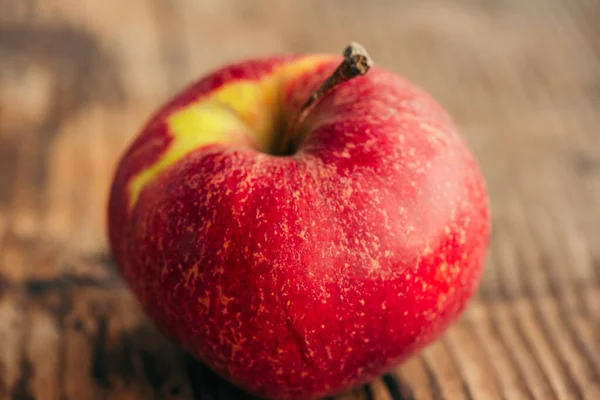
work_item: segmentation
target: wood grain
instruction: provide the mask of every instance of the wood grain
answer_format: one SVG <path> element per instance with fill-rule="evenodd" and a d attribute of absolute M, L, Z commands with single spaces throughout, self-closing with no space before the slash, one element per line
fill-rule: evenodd
<path fill-rule="evenodd" d="M 431 92 L 451 112 L 480 161 L 488 184 L 494 216 L 491 249 L 480 290 L 462 319 L 440 340 L 394 371 L 336 399 L 600 399 L 600 33 L 600 3 L 594 0 L 410 1 L 225 1 L 107 0 L 102 2 L 58 0 L 0 0 L 0 321 L 0 399 L 72 400 L 89 399 L 239 399 L 252 398 L 226 383 L 161 337 L 146 321 L 134 299 L 122 283 L 108 255 L 104 227 L 106 196 L 117 158 L 156 106 L 203 73 L 236 59 L 280 52 L 338 51 L 352 39 L 364 44 L 378 64 L 403 74 Z"/>

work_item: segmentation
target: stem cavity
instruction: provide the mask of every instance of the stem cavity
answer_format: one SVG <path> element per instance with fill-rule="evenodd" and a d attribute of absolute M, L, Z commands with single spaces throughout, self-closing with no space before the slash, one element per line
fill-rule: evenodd
<path fill-rule="evenodd" d="M 299 142 L 298 134 L 297 130 L 314 106 L 328 93 L 340 84 L 359 76 L 365 75 L 373 64 L 372 60 L 363 46 L 352 41 L 345 49 L 343 53 L 344 59 L 336 69 L 319 87 L 307 100 L 302 106 L 298 115 L 292 124 L 289 124 L 283 135 L 279 148 L 280 154 L 290 154 L 297 146 Z"/>

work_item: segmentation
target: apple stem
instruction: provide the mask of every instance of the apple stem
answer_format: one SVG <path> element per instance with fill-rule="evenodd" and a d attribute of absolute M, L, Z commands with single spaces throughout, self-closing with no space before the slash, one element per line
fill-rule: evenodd
<path fill-rule="evenodd" d="M 289 125 L 284 134 L 280 143 L 280 150 L 281 154 L 290 154 L 297 144 L 296 132 L 311 110 L 319 100 L 338 85 L 359 76 L 365 75 L 373 64 L 372 60 L 363 46 L 352 41 L 345 49 L 343 53 L 344 59 L 336 69 L 318 88 L 307 100 L 302 106 L 298 115 L 293 124 Z"/>

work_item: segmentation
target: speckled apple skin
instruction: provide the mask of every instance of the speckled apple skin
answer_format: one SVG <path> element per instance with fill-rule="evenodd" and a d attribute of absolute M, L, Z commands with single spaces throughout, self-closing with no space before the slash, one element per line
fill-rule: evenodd
<path fill-rule="evenodd" d="M 328 395 L 362 383 L 391 368 L 436 339 L 458 317 L 478 286 L 488 243 L 489 217 L 486 188 L 476 161 L 445 111 L 429 96 L 400 76 L 374 66 L 368 74 L 340 85 L 317 105 L 301 128 L 309 133 L 293 156 L 266 155 L 242 132 L 234 142 L 214 142 L 185 150 L 189 152 L 150 178 L 133 201 L 131 180 L 156 163 L 173 142 L 167 117 L 213 94 L 235 81 L 258 81 L 286 63 L 294 62 L 303 56 L 245 61 L 213 72 L 166 104 L 150 121 L 121 158 L 111 190 L 108 215 L 110 245 L 119 269 L 152 321 L 167 336 L 235 384 L 259 396 L 277 399 L 310 399 Z M 285 119 L 294 118 L 301 104 L 341 61 L 332 55 L 289 77 L 277 89 L 281 95 L 278 104 Z"/>

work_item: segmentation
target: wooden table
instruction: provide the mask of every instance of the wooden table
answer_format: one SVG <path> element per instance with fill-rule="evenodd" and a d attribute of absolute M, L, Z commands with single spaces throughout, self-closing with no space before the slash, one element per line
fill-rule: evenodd
<path fill-rule="evenodd" d="M 443 338 L 390 374 L 339 399 L 600 399 L 600 22 L 600 2 L 594 0 L 412 1 L 231 1 L 104 0 L 100 1 L 0 0 L 0 399 L 242 399 L 246 397 L 185 356 L 150 327 L 111 264 L 104 231 L 106 193 L 118 156 L 156 106 L 201 74 L 224 63 L 248 56 L 287 51 L 340 51 L 350 39 L 364 43 L 378 64 L 403 74 L 431 92 L 450 110 L 480 161 L 489 186 L 493 213 L 493 234 L 491 250 L 480 291 L 461 320 Z"/>

